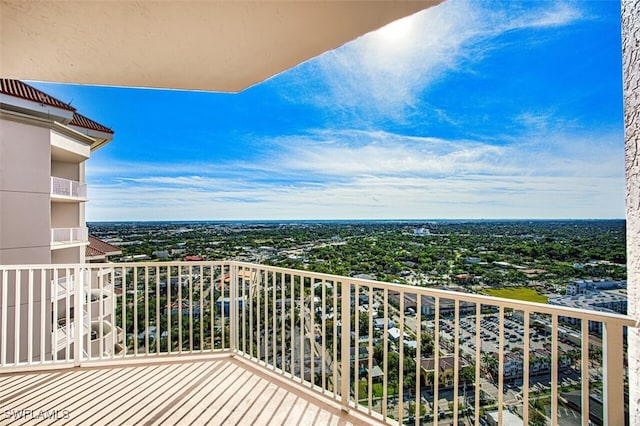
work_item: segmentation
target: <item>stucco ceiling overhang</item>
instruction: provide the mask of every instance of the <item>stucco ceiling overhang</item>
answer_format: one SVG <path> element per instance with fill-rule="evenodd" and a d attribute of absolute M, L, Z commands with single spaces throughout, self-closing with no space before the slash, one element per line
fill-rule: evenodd
<path fill-rule="evenodd" d="M 192 1 L 34 1 L 0 0 L 0 76 L 7 78 L 99 85 L 167 88 L 230 92 L 237 92 L 389 23 L 441 2 L 443 0 L 403 1 Z"/>

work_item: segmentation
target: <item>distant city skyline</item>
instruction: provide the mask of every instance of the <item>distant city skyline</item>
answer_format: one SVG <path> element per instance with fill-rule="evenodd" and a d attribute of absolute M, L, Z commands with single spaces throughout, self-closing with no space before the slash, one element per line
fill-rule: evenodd
<path fill-rule="evenodd" d="M 113 142 L 91 155 L 86 173 L 90 189 L 86 221 L 352 219 L 492 219 L 625 218 L 624 142 L 619 2 L 497 2 L 451 0 L 366 35 L 237 94 L 99 87 L 42 83 L 29 83 L 75 107 L 116 132 Z"/>

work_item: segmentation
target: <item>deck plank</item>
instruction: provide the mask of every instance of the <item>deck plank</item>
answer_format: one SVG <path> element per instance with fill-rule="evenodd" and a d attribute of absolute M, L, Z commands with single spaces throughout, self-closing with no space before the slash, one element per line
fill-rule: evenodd
<path fill-rule="evenodd" d="M 273 375 L 244 361 L 229 356 L 199 361 L 182 361 L 103 367 L 87 367 L 44 372 L 0 374 L 0 425 L 20 425 L 166 425 L 355 425 L 376 424 L 373 419 L 357 414 L 344 412 L 332 400 L 316 394 L 297 383 Z M 43 410 L 51 414 L 54 409 L 58 418 L 45 418 Z M 19 410 L 33 410 L 31 414 Z"/>

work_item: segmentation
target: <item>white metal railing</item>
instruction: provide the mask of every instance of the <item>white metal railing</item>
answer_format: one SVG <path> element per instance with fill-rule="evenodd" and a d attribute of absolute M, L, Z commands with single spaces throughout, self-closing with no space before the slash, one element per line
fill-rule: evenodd
<path fill-rule="evenodd" d="M 68 294 L 72 295 L 75 289 L 73 285 L 73 276 L 67 276 L 65 275 L 53 280 L 52 281 L 52 294 L 56 295 L 58 299 L 63 298 Z"/>
<path fill-rule="evenodd" d="M 84 227 L 74 227 L 70 228 L 51 228 L 51 243 L 54 245 L 68 244 L 73 243 L 84 242 L 88 241 L 88 228 Z"/>
<path fill-rule="evenodd" d="M 66 322 L 69 320 L 63 316 L 64 317 L 58 319 L 52 341 L 53 348 L 52 353 L 59 352 L 71 347 L 75 339 L 75 326 L 76 322 L 71 319 L 71 322 Z M 82 324 L 83 326 L 80 332 L 83 337 L 90 331 L 90 320 L 87 312 L 83 310 Z"/>
<path fill-rule="evenodd" d="M 563 415 L 578 416 L 586 426 L 591 413 L 608 424 L 625 424 L 625 396 L 628 392 L 626 332 L 637 325 L 627 316 L 433 289 L 401 285 L 238 262 L 161 262 L 145 263 L 0 267 L 0 372 L 74 364 L 78 365 L 197 354 L 234 353 L 339 402 L 346 409 L 358 409 L 387 421 L 418 424 L 424 420 L 436 424 L 445 416 L 447 423 L 479 423 L 484 416 L 493 415 L 501 425 L 507 410 L 527 424 L 541 421 L 556 424 Z M 78 323 L 82 312 L 93 322 L 109 317 L 108 326 L 91 326 L 91 333 L 67 326 L 64 333 L 74 336 L 47 353 L 44 330 L 52 330 L 51 318 L 65 318 L 65 324 Z M 59 303 L 46 303 L 45 285 L 60 269 L 81 277 Z M 110 303 L 90 303 L 94 299 Z"/>
<path fill-rule="evenodd" d="M 76 181 L 68 179 L 57 177 L 51 176 L 51 195 L 56 196 L 74 198 L 82 199 L 86 199 L 87 195 L 87 185 L 83 183 Z"/>
<path fill-rule="evenodd" d="M 64 269 L 53 270 L 53 278 L 51 282 L 51 294 L 55 296 L 58 300 L 67 297 L 67 295 L 72 296 L 75 291 L 74 281 L 75 277 L 72 269 L 68 268 Z M 84 269 L 81 273 L 83 274 L 84 282 L 89 282 L 89 271 Z"/>

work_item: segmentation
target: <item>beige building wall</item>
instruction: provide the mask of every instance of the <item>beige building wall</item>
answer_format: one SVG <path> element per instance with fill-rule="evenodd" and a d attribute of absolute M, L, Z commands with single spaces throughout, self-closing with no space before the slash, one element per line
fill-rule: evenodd
<path fill-rule="evenodd" d="M 50 263 L 50 168 L 51 158 L 48 129 L 0 118 L 0 264 Z"/>

